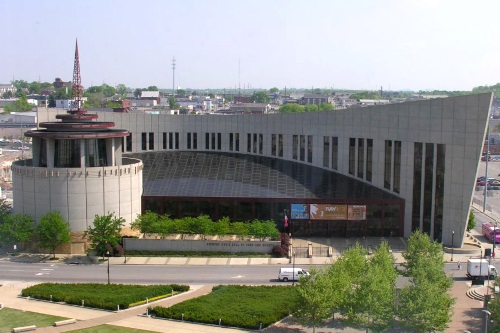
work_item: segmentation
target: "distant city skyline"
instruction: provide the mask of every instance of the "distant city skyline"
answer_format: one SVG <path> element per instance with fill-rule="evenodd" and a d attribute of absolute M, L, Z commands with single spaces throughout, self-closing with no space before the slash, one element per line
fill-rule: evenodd
<path fill-rule="evenodd" d="M 56 77 L 69 82 L 72 78 L 75 41 L 79 44 L 82 84 L 87 87 L 104 83 L 114 86 L 121 83 L 132 88 L 145 88 L 153 85 L 163 89 L 172 89 L 172 59 L 176 58 L 175 85 L 182 88 L 203 89 L 236 89 L 303 88 L 377 90 L 469 90 L 476 86 L 493 85 L 500 82 L 500 63 L 497 59 L 500 49 L 494 33 L 500 30 L 497 15 L 500 10 L 500 2 L 492 0 L 473 2 L 461 0 L 359 0 L 353 1 L 315 0 L 310 1 L 288 0 L 264 1 L 197 0 L 173 1 L 147 0 L 142 2 L 105 0 L 71 1 L 48 0 L 41 2 L 22 0 L 5 0 L 0 2 L 2 41 L 0 57 L 0 83 L 8 83 L 14 79 L 53 82 Z"/>

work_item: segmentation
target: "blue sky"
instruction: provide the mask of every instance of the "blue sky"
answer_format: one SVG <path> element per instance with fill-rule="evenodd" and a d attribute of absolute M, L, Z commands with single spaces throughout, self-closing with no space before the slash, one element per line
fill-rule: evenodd
<path fill-rule="evenodd" d="M 161 88 L 172 88 L 172 57 L 176 58 L 175 85 L 184 88 L 269 88 L 273 87 L 357 89 L 412 90 L 440 89 L 445 90 L 469 90 L 476 86 L 500 83 L 500 45 L 498 41 L 500 4 L 499 0 L 349 0 L 246 0 L 171 0 L 167 1 L 51 0 L 38 1 L 18 0 L 0 0 L 0 25 L 2 49 L 0 53 L 0 83 L 7 83 L 14 79 L 53 81 L 56 76 L 68 82 L 72 79 L 75 39 L 78 38 L 82 81 L 84 86 L 121 83 L 133 88 L 155 85 Z"/>

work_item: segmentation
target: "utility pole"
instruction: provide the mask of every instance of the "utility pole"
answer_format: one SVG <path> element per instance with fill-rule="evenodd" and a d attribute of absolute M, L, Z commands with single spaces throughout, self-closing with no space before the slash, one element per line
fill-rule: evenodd
<path fill-rule="evenodd" d="M 173 95 L 175 98 L 175 68 L 176 64 L 175 63 L 176 61 L 175 56 L 172 60 L 172 64 L 173 78 Z"/>

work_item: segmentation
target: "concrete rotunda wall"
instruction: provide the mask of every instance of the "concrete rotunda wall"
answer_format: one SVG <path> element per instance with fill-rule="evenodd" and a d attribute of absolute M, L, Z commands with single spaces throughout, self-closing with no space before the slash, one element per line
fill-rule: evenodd
<path fill-rule="evenodd" d="M 125 158 L 121 167 L 68 168 L 51 168 L 33 167 L 29 165 L 31 160 L 14 162 L 12 166 L 12 178 L 17 190 L 13 191 L 14 212 L 28 214 L 34 217 L 37 222 L 47 212 L 57 210 L 70 223 L 70 227 L 73 232 L 85 231 L 88 227 L 93 225 L 94 215 L 104 215 L 114 212 L 115 216 L 124 218 L 128 227 L 141 211 L 142 177 L 143 164 L 140 160 Z"/>

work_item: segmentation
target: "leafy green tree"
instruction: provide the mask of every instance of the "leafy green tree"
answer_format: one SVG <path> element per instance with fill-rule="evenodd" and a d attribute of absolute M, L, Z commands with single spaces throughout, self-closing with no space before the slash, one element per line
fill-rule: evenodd
<path fill-rule="evenodd" d="M 5 214 L 0 220 L 0 244 L 6 246 L 11 246 L 16 244 L 23 245 L 32 240 L 34 236 L 35 232 L 35 227 L 33 218 L 29 215 L 19 213 L 15 214 Z"/>
<path fill-rule="evenodd" d="M 272 94 L 277 93 L 281 90 L 278 89 L 280 88 L 274 87 L 269 90 L 269 92 Z"/>
<path fill-rule="evenodd" d="M 90 94 L 101 93 L 103 92 L 103 86 L 89 86 L 85 91 L 86 94 Z"/>
<path fill-rule="evenodd" d="M 467 227 L 467 231 L 469 231 L 475 228 L 476 225 L 474 212 L 473 212 L 471 208 L 469 215 L 469 217 Z"/>
<path fill-rule="evenodd" d="M 122 96 L 123 96 L 127 93 L 128 89 L 127 88 L 124 84 L 118 84 L 116 88 L 116 93 Z"/>
<path fill-rule="evenodd" d="M 31 94 L 40 94 L 42 89 L 40 82 L 34 81 L 32 82 L 31 82 L 28 88 L 28 92 Z"/>
<path fill-rule="evenodd" d="M 175 110 L 180 108 L 180 106 L 177 102 L 175 98 L 175 97 L 170 96 L 172 97 L 169 97 L 168 100 L 169 106 L 171 110 Z"/>
<path fill-rule="evenodd" d="M 11 214 L 12 208 L 10 204 L 8 203 L 6 199 L 0 198 L 0 222 L 6 217 Z"/>
<path fill-rule="evenodd" d="M 176 96 L 177 95 L 181 97 L 185 97 L 186 95 L 186 91 L 182 89 L 178 89 L 176 92 Z"/>
<path fill-rule="evenodd" d="M 156 227 L 157 222 L 160 220 L 160 216 L 156 213 L 148 210 L 143 214 L 138 214 L 137 218 L 130 225 L 132 229 L 138 230 L 143 233 L 144 237 L 148 234 L 157 232 Z"/>
<path fill-rule="evenodd" d="M 3 99 L 8 99 L 12 98 L 14 94 L 13 95 L 12 91 L 7 91 L 3 93 L 2 96 Z"/>
<path fill-rule="evenodd" d="M 244 222 L 234 222 L 232 223 L 231 224 L 231 229 L 230 233 L 236 235 L 241 239 L 245 236 L 249 235 L 249 231 L 248 224 Z"/>
<path fill-rule="evenodd" d="M 171 218 L 167 215 L 163 215 L 154 223 L 153 228 L 154 232 L 160 235 L 161 238 L 163 239 L 172 234 L 176 231 L 175 230 L 174 220 L 170 219 Z"/>
<path fill-rule="evenodd" d="M 92 248 L 94 250 L 104 258 L 107 250 L 106 246 L 108 245 L 114 248 L 119 244 L 121 238 L 120 234 L 122 227 L 125 223 L 124 219 L 120 217 L 120 218 L 114 216 L 114 213 L 109 213 L 108 215 L 100 216 L 96 215 L 93 222 L 93 226 L 89 226 L 86 232 Z"/>
<path fill-rule="evenodd" d="M 115 88 L 106 84 L 102 84 L 102 92 L 106 97 L 110 97 L 114 96 L 116 92 Z"/>
<path fill-rule="evenodd" d="M 319 107 L 319 111 L 332 111 L 334 110 L 334 106 L 333 105 L 329 103 L 323 102 Z"/>
<path fill-rule="evenodd" d="M 313 328 L 313 333 L 318 325 L 331 316 L 331 308 L 332 286 L 325 272 L 311 268 L 310 275 L 301 277 L 300 282 L 297 287 L 297 291 L 299 295 L 299 308 L 294 315 L 298 322 Z"/>
<path fill-rule="evenodd" d="M 304 112 L 314 112 L 319 111 L 319 106 L 315 104 L 308 104 L 310 105 L 305 105 L 304 108 Z"/>
<path fill-rule="evenodd" d="M 359 92 L 350 95 L 350 98 L 358 100 L 363 99 L 381 99 L 380 93 L 377 91 L 361 91 L 363 92 Z"/>
<path fill-rule="evenodd" d="M 197 217 L 196 221 L 198 225 L 198 229 L 200 234 L 202 234 L 205 239 L 206 234 L 207 235 L 213 235 L 214 233 L 215 224 L 210 218 L 208 215 L 202 215 Z"/>
<path fill-rule="evenodd" d="M 28 103 L 27 100 L 26 96 L 22 96 L 12 104 L 11 105 L 7 105 L 3 108 L 6 113 L 19 112 L 31 111 L 35 106 L 35 105 Z"/>
<path fill-rule="evenodd" d="M 158 87 L 156 86 L 147 86 L 149 87 L 145 90 L 150 91 L 159 91 Z"/>
<path fill-rule="evenodd" d="M 298 104 L 291 103 L 293 104 L 286 104 L 281 106 L 279 110 L 280 112 L 285 113 L 289 113 L 304 112 L 304 107 Z"/>
<path fill-rule="evenodd" d="M 14 80 L 10 82 L 14 85 L 14 87 L 17 89 L 25 89 L 29 88 L 29 83 L 27 81 L 23 80 Z"/>
<path fill-rule="evenodd" d="M 396 291 L 395 287 L 396 279 L 398 274 L 394 266 L 395 261 L 392 255 L 389 251 L 389 246 L 386 242 L 382 242 L 379 247 L 374 253 L 372 258 L 368 259 L 366 272 L 361 276 L 353 297 L 353 311 L 349 313 L 348 318 L 353 322 L 364 327 L 368 330 L 378 332 L 382 332 L 392 325 L 395 315 L 395 307 Z"/>
<path fill-rule="evenodd" d="M 62 217 L 58 211 L 52 211 L 47 213 L 41 217 L 40 222 L 36 227 L 36 235 L 39 242 L 41 248 L 52 250 L 51 251 L 55 259 L 55 249 L 59 246 L 63 244 L 69 243 L 71 239 L 70 234 L 70 230 L 69 223 Z"/>
<path fill-rule="evenodd" d="M 489 325 L 489 331 L 492 332 L 496 333 L 500 332 L 500 297 L 494 297 L 490 302 L 488 305 L 488 311 L 490 311 L 491 315 L 491 317 L 492 325 Z"/>
<path fill-rule="evenodd" d="M 138 88 L 137 87 L 134 91 L 134 94 L 135 98 L 140 98 L 142 93 L 142 89 Z"/>
<path fill-rule="evenodd" d="M 413 276 L 414 272 L 413 271 L 418 259 L 419 261 L 421 257 L 427 257 L 432 259 L 432 261 L 438 263 L 444 267 L 444 262 L 443 255 L 444 253 L 442 245 L 436 241 L 432 241 L 428 235 L 419 231 L 414 231 L 409 238 L 407 244 L 408 244 L 406 249 L 402 254 L 406 262 L 406 276 Z"/>
<path fill-rule="evenodd" d="M 220 236 L 227 235 L 231 229 L 230 228 L 230 221 L 228 217 L 224 217 L 224 218 L 218 220 L 215 224 L 214 232 L 215 234 Z"/>
<path fill-rule="evenodd" d="M 53 96 L 55 100 L 59 100 L 70 99 L 71 97 L 71 89 L 70 89 L 67 87 L 63 87 L 56 89 L 53 94 L 50 95 Z"/>
<path fill-rule="evenodd" d="M 270 101 L 269 95 L 268 95 L 267 91 L 257 91 L 259 92 L 254 92 L 251 97 L 253 102 L 258 103 L 269 103 Z"/>

